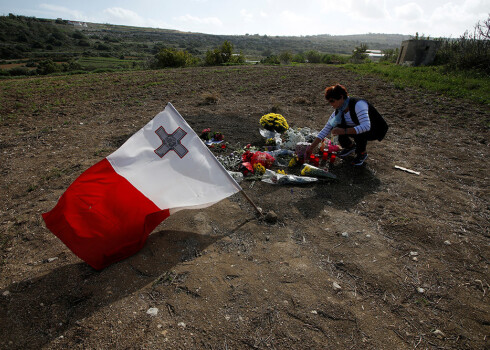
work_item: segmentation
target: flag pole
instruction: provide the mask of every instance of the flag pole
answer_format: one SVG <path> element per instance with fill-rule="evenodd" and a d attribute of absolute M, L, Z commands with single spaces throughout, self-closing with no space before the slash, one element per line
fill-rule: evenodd
<path fill-rule="evenodd" d="M 255 209 L 259 214 L 261 216 L 263 216 L 262 210 L 256 206 L 246 193 L 245 193 L 242 188 L 242 190 L 240 191 L 242 194 L 249 202 Z"/>

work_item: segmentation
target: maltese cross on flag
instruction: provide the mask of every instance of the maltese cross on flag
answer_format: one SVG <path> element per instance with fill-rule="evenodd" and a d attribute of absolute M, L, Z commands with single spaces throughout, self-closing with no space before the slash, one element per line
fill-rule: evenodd
<path fill-rule="evenodd" d="M 169 102 L 164 110 L 113 153 L 81 174 L 68 188 L 51 211 L 42 215 L 46 225 L 61 241 L 79 257 L 96 269 L 100 270 L 109 265 L 132 255 L 142 248 L 149 234 L 165 219 L 172 214 L 183 209 L 195 209 L 207 207 L 241 190 L 241 188 L 223 167 L 172 105 Z"/>

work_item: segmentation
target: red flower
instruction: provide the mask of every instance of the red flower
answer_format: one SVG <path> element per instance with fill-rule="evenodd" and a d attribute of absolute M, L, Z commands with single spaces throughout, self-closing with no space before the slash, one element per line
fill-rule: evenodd
<path fill-rule="evenodd" d="M 254 153 L 247 150 L 247 151 L 242 154 L 242 161 L 245 162 L 251 162 L 252 156 L 253 158 Z"/>
<path fill-rule="evenodd" d="M 219 132 L 215 132 L 213 136 L 214 141 L 222 141 L 224 139 L 224 135 L 223 134 Z"/>

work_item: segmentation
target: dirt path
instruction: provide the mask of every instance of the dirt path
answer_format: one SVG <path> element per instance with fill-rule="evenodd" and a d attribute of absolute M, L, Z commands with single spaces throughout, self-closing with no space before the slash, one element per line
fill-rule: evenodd
<path fill-rule="evenodd" d="M 278 67 L 245 67 L 203 68 L 8 80 L 0 82 L 0 211 L 0 349 L 375 349 L 484 349 L 490 346 L 489 272 L 489 221 L 488 108 L 411 89 L 400 89 L 386 82 L 328 66 Z M 320 129 L 331 111 L 321 95 L 325 86 L 338 82 L 346 86 L 352 96 L 360 96 L 372 102 L 391 124 L 385 141 L 368 144 L 368 163 L 358 170 L 338 160 L 332 170 L 340 179 L 306 186 L 276 186 L 247 180 L 241 185 L 260 207 L 278 214 L 278 222 L 272 225 L 256 220 L 251 206 L 238 194 L 204 210 L 180 212 L 163 222 L 150 237 L 143 251 L 98 273 L 82 262 L 45 228 L 40 214 L 51 209 L 61 194 L 78 175 L 121 145 L 125 140 L 171 102 L 197 132 L 207 127 L 223 133 L 230 145 L 264 144 L 257 127 L 259 118 L 273 109 L 284 115 L 292 126 Z M 394 169 L 394 164 L 421 172 L 419 176 Z M 216 97 L 218 104 L 206 104 L 204 93 Z M 151 307 L 159 310 L 155 317 L 146 313 Z"/>

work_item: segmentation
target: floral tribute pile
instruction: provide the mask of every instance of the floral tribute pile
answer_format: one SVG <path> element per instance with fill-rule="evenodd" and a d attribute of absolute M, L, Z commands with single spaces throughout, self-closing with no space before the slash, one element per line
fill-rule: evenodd
<path fill-rule="evenodd" d="M 270 113 L 261 117 L 260 124 L 265 130 L 260 130 L 260 134 L 265 138 L 263 144 L 258 146 L 249 144 L 243 148 L 238 148 L 225 155 L 221 149 L 213 149 L 222 152 L 216 157 L 235 179 L 261 180 L 273 184 L 302 184 L 314 182 L 320 179 L 336 179 L 335 175 L 330 172 L 328 168 L 332 166 L 335 161 L 339 147 L 330 140 L 325 140 L 320 145 L 319 149 L 309 158 L 305 160 L 305 150 L 315 138 L 317 133 L 312 131 L 308 128 L 293 128 L 289 126 L 286 120 L 281 114 Z M 212 133 L 210 129 L 204 129 L 200 137 L 212 148 L 214 143 L 223 142 L 224 136 L 220 133 Z"/>

